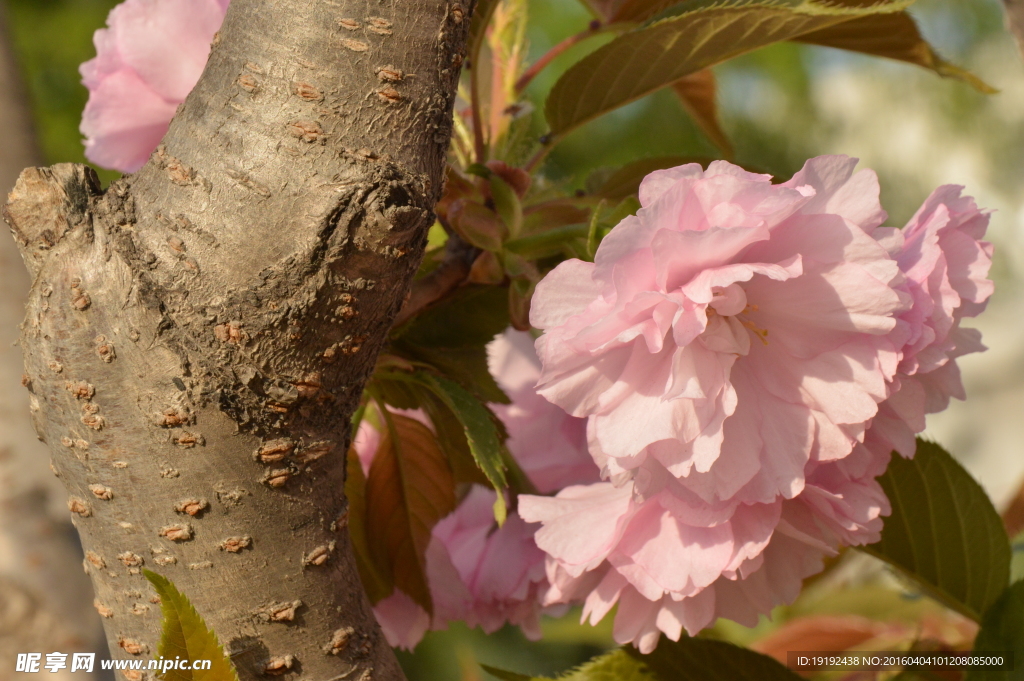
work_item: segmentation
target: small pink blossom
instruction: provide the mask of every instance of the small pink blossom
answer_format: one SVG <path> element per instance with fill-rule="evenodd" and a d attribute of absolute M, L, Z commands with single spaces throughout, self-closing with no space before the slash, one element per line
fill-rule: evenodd
<path fill-rule="evenodd" d="M 992 245 L 981 240 L 988 226 L 989 215 L 979 210 L 972 198 L 961 196 L 962 187 L 948 185 L 936 189 L 903 229 L 878 229 L 874 234 L 897 261 L 906 279 L 903 287 L 913 299 L 914 306 L 899 316 L 899 324 L 893 334 L 901 345 L 901 359 L 887 399 L 881 406 L 869 432 L 869 442 L 880 456 L 887 457 L 895 449 L 908 458 L 914 454 L 914 436 L 925 429 L 925 414 L 939 412 L 947 407 L 950 397 L 965 398 L 956 359 L 963 355 L 984 350 L 978 330 L 960 327 L 963 318 L 976 316 L 983 311 L 995 287 L 987 277 L 991 265 Z"/>
<path fill-rule="evenodd" d="M 433 534 L 447 550 L 451 561 L 472 597 L 471 607 L 461 617 L 469 626 L 479 626 L 487 633 L 492 633 L 507 623 L 520 626 L 528 638 L 535 640 L 540 637 L 539 618 L 542 608 L 541 597 L 547 589 L 544 554 L 533 541 L 536 527 L 528 525 L 518 516 L 510 515 L 502 527 L 496 527 L 493 516 L 493 505 L 497 495 L 494 491 L 475 484 L 455 511 L 436 525 Z"/>
<path fill-rule="evenodd" d="M 537 394 L 535 386 L 541 374 L 541 365 L 534 348 L 534 339 L 529 333 L 516 331 L 510 328 L 487 346 L 489 370 L 511 401 L 508 405 L 492 404 L 491 408 L 506 426 L 509 434 L 507 446 L 520 466 L 541 493 L 552 493 L 568 485 L 600 480 L 600 473 L 587 451 L 586 420 L 569 415 Z"/>
<path fill-rule="evenodd" d="M 134 172 L 140 168 L 159 144 L 177 108 L 196 84 L 207 62 L 212 40 L 224 18 L 230 0 L 127 0 L 112 10 L 107 20 L 108 28 L 96 31 L 94 38 L 98 56 L 80 66 L 83 82 L 90 92 L 80 129 L 85 136 L 86 157 L 98 165 L 125 172 Z"/>
<path fill-rule="evenodd" d="M 594 264 L 568 260 L 541 282 L 534 299 L 531 322 L 546 332 L 536 343 L 544 368 L 537 391 L 575 416 L 588 417 L 589 449 L 610 482 L 566 488 L 554 498 L 520 497 L 520 515 L 543 526 L 535 540 L 549 554 L 547 603 L 585 602 L 585 617 L 596 623 L 617 603 L 615 639 L 651 651 L 661 633 L 677 640 L 684 628 L 692 635 L 722 616 L 753 625 L 759 616 L 797 596 L 803 579 L 821 569 L 822 559 L 844 545 L 875 542 L 889 504 L 874 479 L 885 468 L 864 444 L 866 427 L 888 395 L 901 357 L 896 318 L 912 304 L 897 264 L 871 235 L 886 217 L 879 204 L 877 179 L 869 170 L 853 174 L 854 159 L 821 156 L 782 186 L 721 161 L 703 171 L 695 164 L 651 174 L 640 186 L 641 211 L 619 224 L 600 245 Z"/>

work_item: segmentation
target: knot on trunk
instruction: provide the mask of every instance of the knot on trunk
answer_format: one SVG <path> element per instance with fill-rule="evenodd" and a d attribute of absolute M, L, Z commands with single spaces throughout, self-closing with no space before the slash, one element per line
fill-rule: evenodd
<path fill-rule="evenodd" d="M 86 165 L 64 163 L 45 168 L 29 168 L 23 171 L 2 210 L 3 217 L 10 227 L 17 242 L 26 265 L 33 276 L 40 270 L 48 252 L 74 228 L 84 224 L 88 227 L 89 204 L 93 197 L 102 194 L 101 184 L 95 172 Z"/>

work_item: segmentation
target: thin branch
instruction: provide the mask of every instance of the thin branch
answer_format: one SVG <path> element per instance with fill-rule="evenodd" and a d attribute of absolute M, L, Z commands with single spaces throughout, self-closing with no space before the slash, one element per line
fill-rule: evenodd
<path fill-rule="evenodd" d="M 549 133 L 541 137 L 541 147 L 527 162 L 523 167 L 525 171 L 531 174 L 535 172 L 545 159 L 557 142 L 561 140 L 561 136 L 555 136 Z"/>
<path fill-rule="evenodd" d="M 465 242 L 456 234 L 452 234 L 446 243 L 444 259 L 437 268 L 413 284 L 410 294 L 397 316 L 392 328 L 396 328 L 410 320 L 425 309 L 444 298 L 465 282 L 469 275 L 473 263 L 481 251 Z"/>
<path fill-rule="evenodd" d="M 482 114 L 480 104 L 479 69 L 479 56 L 475 61 L 469 64 L 470 76 L 470 93 L 472 122 L 476 160 L 477 163 L 484 163 L 487 159 L 487 151 L 483 131 Z"/>
<path fill-rule="evenodd" d="M 522 93 L 535 77 L 556 58 L 572 47 L 589 38 L 606 31 L 609 27 L 602 24 L 598 19 L 591 21 L 587 29 L 581 32 L 566 38 L 551 48 L 527 69 L 517 81 L 515 87 L 517 93 Z"/>

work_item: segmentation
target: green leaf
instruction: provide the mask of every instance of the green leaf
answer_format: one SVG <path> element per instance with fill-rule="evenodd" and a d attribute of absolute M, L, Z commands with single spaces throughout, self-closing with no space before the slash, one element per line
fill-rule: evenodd
<path fill-rule="evenodd" d="M 454 380 L 485 402 L 509 404 L 510 400 L 500 388 L 488 369 L 486 347 L 482 345 L 469 347 L 439 348 L 402 346 L 402 355 L 423 362 L 437 369 L 439 373 Z"/>
<path fill-rule="evenodd" d="M 688 75 L 672 84 L 672 90 L 680 100 L 683 106 L 711 142 L 727 157 L 733 156 L 733 148 L 727 136 L 721 127 L 718 115 L 717 98 L 717 86 L 714 74 L 709 68 Z"/>
<path fill-rule="evenodd" d="M 630 655 L 625 649 L 618 649 L 609 653 L 596 657 L 577 668 L 559 676 L 557 681 L 675 681 L 675 677 L 662 679 L 649 671 L 643 662 Z M 480 665 L 489 673 L 503 681 L 550 681 L 544 677 L 534 677 L 497 669 L 484 665 Z"/>
<path fill-rule="evenodd" d="M 484 401 L 505 404 L 510 402 L 489 372 L 485 346 L 509 325 L 508 296 L 503 287 L 470 285 L 462 287 L 445 300 L 420 314 L 408 325 L 399 331 L 390 348 L 390 352 L 404 358 L 433 366 L 440 373 L 453 379 Z M 389 404 L 406 409 L 420 407 L 418 398 L 409 393 L 410 387 L 407 383 L 392 386 L 380 381 L 383 396 Z"/>
<path fill-rule="evenodd" d="M 638 22 L 647 21 L 666 13 L 676 7 L 685 8 L 688 2 L 679 0 L 616 0 L 619 6 L 612 16 L 610 21 L 615 23 L 628 22 Z M 878 0 L 825 0 L 817 4 L 843 6 L 851 8 L 869 9 L 873 6 L 880 4 Z"/>
<path fill-rule="evenodd" d="M 453 412 L 432 392 L 422 387 L 422 407 L 429 417 L 437 435 L 438 443 L 448 459 L 456 483 L 478 484 L 489 486 L 490 482 L 477 464 L 467 442 L 464 428 Z"/>
<path fill-rule="evenodd" d="M 512 280 L 508 289 L 510 321 L 512 327 L 520 331 L 529 331 L 531 327 L 529 320 L 530 309 L 537 282 L 525 277 Z"/>
<path fill-rule="evenodd" d="M 946 605 L 977 621 L 1000 595 L 1009 581 L 1010 561 L 1010 545 L 1000 518 L 983 489 L 957 461 L 937 444 L 918 439 L 916 456 L 911 461 L 894 454 L 887 472 L 878 479 L 892 505 L 892 514 L 886 519 L 881 540 L 863 550 L 893 565 L 923 588 L 925 592 Z"/>
<path fill-rule="evenodd" d="M 495 503 L 495 516 L 499 524 L 503 524 L 507 513 L 504 491 L 507 485 L 505 473 L 504 454 L 505 447 L 496 424 L 496 418 L 484 404 L 457 383 L 447 378 L 419 371 L 414 377 L 437 396 L 462 424 L 470 451 L 478 466 L 484 473 L 497 493 L 497 499 Z"/>
<path fill-rule="evenodd" d="M 780 41 L 792 39 L 862 15 L 901 11 L 913 0 L 873 0 L 873 4 L 818 0 L 689 0 L 677 5 L 648 25 L 624 34 L 590 54 L 572 67 L 557 81 L 548 98 L 545 112 L 553 135 L 561 136 L 590 120 L 718 63 Z"/>
<path fill-rule="evenodd" d="M 421 398 L 414 386 L 406 381 L 398 380 L 388 380 L 395 374 L 382 372 L 374 375 L 367 387 L 367 391 L 378 397 L 389 406 L 405 410 L 418 409 L 421 405 Z"/>
<path fill-rule="evenodd" d="M 543 677 L 534 677 L 513 672 L 499 669 L 483 664 L 479 665 L 488 673 L 503 681 L 536 681 L 539 679 L 543 679 Z"/>
<path fill-rule="evenodd" d="M 465 347 L 486 345 L 497 335 L 503 332 L 508 325 L 507 295 L 503 288 L 494 286 L 468 285 L 461 288 L 442 302 L 421 313 L 410 323 L 398 331 L 397 337 L 410 344 L 428 347 Z"/>
<path fill-rule="evenodd" d="M 490 188 L 496 211 L 501 218 L 508 230 L 509 235 L 514 238 L 521 234 L 523 223 L 523 208 L 522 203 L 518 195 L 511 185 L 497 173 L 493 173 L 490 177 Z"/>
<path fill-rule="evenodd" d="M 354 448 L 350 448 L 347 457 L 347 472 L 345 491 L 348 502 L 348 530 L 362 584 L 371 602 L 375 604 L 394 593 L 394 584 L 389 563 L 385 561 L 379 564 L 374 560 L 370 550 L 367 533 L 366 478 L 362 467 Z"/>
<path fill-rule="evenodd" d="M 921 35 L 913 18 L 905 12 L 860 17 L 799 36 L 795 40 L 800 42 L 842 49 L 907 62 L 933 71 L 939 75 L 964 81 L 980 92 L 991 94 L 998 92 L 969 72 L 953 65 L 941 58 Z"/>
<path fill-rule="evenodd" d="M 657 648 L 650 655 L 643 655 L 630 646 L 624 649 L 630 655 L 643 661 L 660 681 L 800 681 L 801 677 L 770 657 L 723 641 L 687 637 L 684 635 L 677 643 L 662 636 Z"/>
<path fill-rule="evenodd" d="M 676 4 L 679 0 L 623 0 L 611 18 L 613 23 L 645 21 Z"/>
<path fill-rule="evenodd" d="M 689 638 L 684 635 L 679 642 L 674 642 L 662 636 L 657 648 L 651 654 L 643 655 L 630 645 L 597 657 L 575 669 L 558 677 L 558 681 L 800 681 L 801 677 L 768 656 L 725 642 L 706 639 Z M 487 672 L 504 681 L 549 681 L 543 677 L 535 677 L 497 669 L 482 665 Z"/>
<path fill-rule="evenodd" d="M 1013 653 L 1013 671 L 985 669 L 979 667 L 971 668 L 966 675 L 966 681 L 1018 681 L 1024 678 L 1024 581 L 1018 581 L 1006 589 L 997 601 L 986 612 L 974 645 L 974 653 Z"/>
<path fill-rule="evenodd" d="M 505 248 L 510 251 L 529 259 L 539 259 L 560 253 L 567 242 L 587 236 L 587 224 L 571 224 L 537 232 L 505 243 Z"/>
<path fill-rule="evenodd" d="M 165 681 L 239 681 L 232 663 L 225 655 L 216 636 L 208 627 L 186 597 L 168 579 L 147 569 L 143 569 L 143 574 L 160 596 L 163 619 L 163 631 L 157 654 L 165 659 L 211 660 L 210 670 L 169 670 L 160 676 Z"/>
<path fill-rule="evenodd" d="M 589 208 L 571 203 L 571 199 L 541 203 L 524 208 L 524 217 L 523 234 L 528 235 L 564 226 L 575 225 L 586 222 L 590 213 Z"/>
<path fill-rule="evenodd" d="M 393 578 L 393 583 L 429 613 L 433 613 L 433 604 L 426 576 L 426 552 L 434 525 L 454 510 L 457 504 L 452 473 L 432 431 L 417 420 L 382 410 L 383 432 L 366 481 L 367 544 L 374 563 L 387 566 Z"/>
<path fill-rule="evenodd" d="M 1011 575 L 1010 579 L 1011 583 L 1024 579 L 1024 530 L 1012 540 L 1011 545 L 1012 556 L 1011 561 Z M 1021 661 L 1024 662 L 1024 657 Z"/>

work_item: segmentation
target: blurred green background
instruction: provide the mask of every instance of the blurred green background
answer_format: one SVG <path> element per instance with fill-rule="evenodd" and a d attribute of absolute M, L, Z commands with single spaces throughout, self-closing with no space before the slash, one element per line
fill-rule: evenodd
<path fill-rule="evenodd" d="M 902 225 L 933 188 L 941 184 L 963 184 L 982 206 L 995 209 L 989 237 L 997 244 L 996 266 L 997 292 L 987 313 L 978 320 L 991 351 L 961 360 L 970 399 L 931 420 L 929 433 L 958 455 L 1000 504 L 1016 491 L 1024 472 L 1024 459 L 1017 444 L 1024 440 L 1024 311 L 1020 297 L 1024 275 L 1024 69 L 1015 45 L 1003 28 L 999 0 L 921 0 L 912 10 L 928 40 L 948 59 L 970 69 L 1001 91 L 988 96 L 911 66 L 820 48 L 783 44 L 735 60 L 718 68 L 723 125 L 735 145 L 735 160 L 787 178 L 809 157 L 832 152 L 854 155 L 880 174 L 883 200 L 893 225 Z M 117 0 L 7 0 L 14 44 L 31 97 L 42 151 L 47 162 L 84 161 L 78 125 L 87 96 L 77 71 L 79 64 L 95 55 L 91 38 Z M 609 622 L 595 629 L 575 625 L 579 613 L 546 623 L 544 643 L 531 643 L 512 627 L 491 636 L 460 626 L 428 635 L 413 654 L 400 655 L 411 679 L 437 681 L 486 679 L 477 661 L 522 672 L 550 674 L 579 663 L 611 645 Z M 717 154 L 670 93 L 660 93 L 601 118 L 571 135 L 551 154 L 544 173 L 553 181 L 579 188 L 591 172 L 646 156 Z M 535 58 L 559 40 L 584 28 L 591 17 L 573 0 L 531 0 L 530 55 Z M 600 37 L 578 46 L 555 61 L 528 89 L 535 102 L 532 134 L 543 134 L 543 97 L 559 74 L 584 53 L 602 44 Z M 103 180 L 117 178 L 117 173 L 102 171 Z"/>

